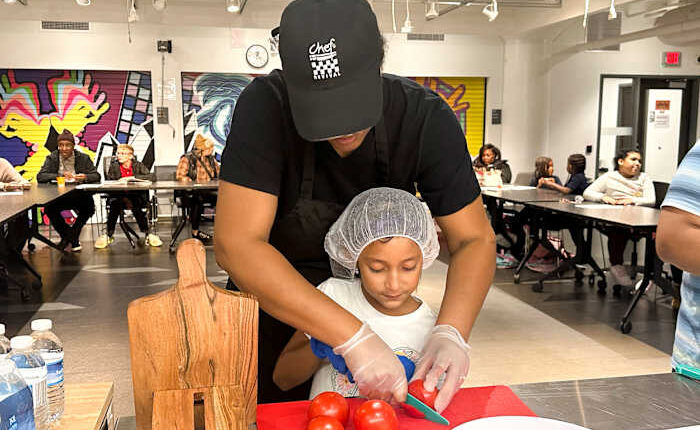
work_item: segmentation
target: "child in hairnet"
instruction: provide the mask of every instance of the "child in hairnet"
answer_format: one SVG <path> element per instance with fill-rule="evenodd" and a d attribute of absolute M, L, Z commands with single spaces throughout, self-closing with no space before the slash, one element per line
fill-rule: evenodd
<path fill-rule="evenodd" d="M 330 258 L 333 276 L 319 285 L 318 289 L 370 327 L 394 352 L 404 366 L 409 381 L 425 341 L 435 324 L 436 316 L 429 306 L 413 295 L 418 285 L 423 269 L 431 265 L 439 253 L 438 239 L 433 220 L 426 206 L 410 193 L 393 188 L 374 188 L 357 195 L 326 234 L 324 246 Z M 310 399 L 325 391 L 335 391 L 346 397 L 359 396 L 359 391 L 341 356 L 333 354 L 330 347 L 297 330 L 279 357 L 272 378 L 282 390 L 289 390 L 313 377 Z"/>

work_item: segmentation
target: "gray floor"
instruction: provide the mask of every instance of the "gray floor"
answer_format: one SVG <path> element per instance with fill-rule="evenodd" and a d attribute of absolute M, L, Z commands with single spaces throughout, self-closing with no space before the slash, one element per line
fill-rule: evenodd
<path fill-rule="evenodd" d="M 114 412 L 118 415 L 133 415 L 126 312 L 128 303 L 136 298 L 161 291 L 173 285 L 177 276 L 175 257 L 168 252 L 167 245 L 160 248 L 139 248 L 132 250 L 125 238 L 119 237 L 109 249 L 93 250 L 92 241 L 96 234 L 87 229 L 83 235 L 84 250 L 79 253 L 64 255 L 44 247 L 28 257 L 43 276 L 45 286 L 35 291 L 29 303 L 22 303 L 16 290 L 0 291 L 0 322 L 6 323 L 9 336 L 28 333 L 30 321 L 35 318 L 50 318 L 54 320 L 56 331 L 64 340 L 66 347 L 65 367 L 66 381 L 70 383 L 115 380 Z M 499 270 L 496 275 L 494 300 L 504 293 L 517 301 L 587 336 L 582 328 L 590 324 L 608 326 L 613 333 L 623 312 L 629 301 L 629 297 L 615 298 L 610 294 L 602 298 L 589 286 L 575 287 L 571 281 L 560 281 L 546 284 L 544 293 L 534 293 L 527 282 L 534 274 L 523 273 L 523 283 L 515 285 L 509 270 Z M 667 354 L 671 352 L 674 330 L 674 316 L 667 299 L 655 300 L 651 293 L 648 298 L 641 301 L 633 317 L 634 328 L 631 334 L 633 338 Z M 211 247 L 207 248 L 207 274 L 212 281 L 221 286 L 225 285 L 226 276 L 216 265 Z M 161 237 L 167 244 L 169 224 L 161 227 Z M 547 332 L 536 334 L 546 341 Z"/>

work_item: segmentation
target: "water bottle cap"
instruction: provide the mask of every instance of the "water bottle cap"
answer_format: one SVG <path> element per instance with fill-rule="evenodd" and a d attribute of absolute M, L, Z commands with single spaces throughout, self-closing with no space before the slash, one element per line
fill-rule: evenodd
<path fill-rule="evenodd" d="M 18 349 L 18 350 L 31 349 L 33 340 L 31 336 L 16 336 L 11 339 L 10 343 L 13 350 Z"/>
<path fill-rule="evenodd" d="M 31 322 L 31 330 L 36 331 L 42 331 L 51 330 L 52 328 L 52 321 L 49 319 L 36 319 Z"/>
<path fill-rule="evenodd" d="M 5 329 L 6 331 L 5 325 L 0 323 L 0 336 L 5 334 Z"/>
<path fill-rule="evenodd" d="M 13 361 L 8 359 L 0 359 L 0 373 L 4 373 L 5 374 L 10 373 L 16 370 L 16 367 Z"/>

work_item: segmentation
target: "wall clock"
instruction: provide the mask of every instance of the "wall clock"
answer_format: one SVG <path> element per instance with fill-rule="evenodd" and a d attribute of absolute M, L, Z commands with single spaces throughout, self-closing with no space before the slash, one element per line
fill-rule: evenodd
<path fill-rule="evenodd" d="M 246 51 L 246 60 L 248 64 L 252 67 L 257 68 L 262 68 L 268 63 L 269 59 L 269 55 L 267 50 L 264 46 L 257 44 L 252 44 Z"/>

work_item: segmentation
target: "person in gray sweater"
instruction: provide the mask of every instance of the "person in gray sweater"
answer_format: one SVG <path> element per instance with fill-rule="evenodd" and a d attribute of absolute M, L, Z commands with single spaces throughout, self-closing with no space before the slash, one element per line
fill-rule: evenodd
<path fill-rule="evenodd" d="M 657 202 L 652 179 L 641 171 L 641 155 L 639 151 L 629 149 L 619 152 L 615 158 L 615 171 L 606 173 L 599 178 L 584 190 L 583 197 L 587 200 L 614 205 L 629 205 L 652 206 Z M 608 238 L 608 249 L 610 261 L 610 271 L 617 285 L 628 286 L 634 285 L 634 281 L 623 266 L 623 257 L 629 236 L 629 230 L 624 228 L 611 227 L 604 230 Z"/>
<path fill-rule="evenodd" d="M 80 251 L 82 247 L 79 240 L 81 230 L 95 211 L 92 195 L 80 190 L 75 190 L 53 201 L 45 206 L 44 211 L 61 238 L 57 248 L 64 250 L 70 243 L 72 251 Z M 74 136 L 69 130 L 64 130 L 57 138 L 58 149 L 53 151 L 46 159 L 36 178 L 39 183 L 47 183 L 62 175 L 67 182 L 79 183 L 84 182 L 92 183 L 100 181 L 100 176 L 89 156 L 76 150 Z M 68 226 L 61 214 L 64 210 L 72 210 L 78 213 L 77 219 L 72 226 Z"/>

